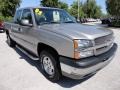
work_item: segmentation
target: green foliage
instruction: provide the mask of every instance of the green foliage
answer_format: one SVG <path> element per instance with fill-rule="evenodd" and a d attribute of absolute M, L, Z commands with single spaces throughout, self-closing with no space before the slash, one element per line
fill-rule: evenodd
<path fill-rule="evenodd" d="M 102 13 L 101 8 L 102 7 L 96 6 L 94 16 L 93 14 L 93 18 L 98 18 L 102 17 Z"/>
<path fill-rule="evenodd" d="M 69 13 L 73 16 L 77 18 L 78 14 L 78 3 L 74 1 L 73 4 L 72 3 L 70 10 L 69 8 Z M 80 12 L 79 14 L 81 18 L 82 18 L 86 16 L 84 12 L 83 11 L 83 6 L 81 2 L 80 4 L 79 11 L 80 9 L 79 13 Z"/>
<path fill-rule="evenodd" d="M 5 16 L 4 21 L 12 21 L 13 19 L 13 17 L 6 17 Z"/>
<path fill-rule="evenodd" d="M 84 17 L 93 18 L 100 18 L 102 16 L 102 12 L 100 6 L 97 5 L 95 0 L 87 0 L 83 5 L 80 1 L 80 8 L 79 6 L 80 14 L 79 12 L 80 17 L 78 18 L 86 18 Z M 76 1 L 74 3 L 73 1 L 73 5 L 72 3 L 70 10 L 69 11 L 69 13 L 75 17 L 79 16 L 78 15 L 78 2 Z"/>
<path fill-rule="evenodd" d="M 107 18 L 111 17 L 111 15 L 107 13 L 108 14 L 103 14 L 102 13 L 101 18 Z"/>
<path fill-rule="evenodd" d="M 67 4 L 63 2 L 59 1 L 58 4 L 58 8 L 64 9 L 64 10 L 68 11 L 68 4 Z"/>
<path fill-rule="evenodd" d="M 88 0 L 84 3 L 83 8 L 83 10 L 86 15 L 88 16 L 86 17 L 93 18 L 100 18 L 102 14 L 101 7 L 97 5 L 95 0 Z"/>
<path fill-rule="evenodd" d="M 41 5 L 45 7 L 58 7 L 58 0 L 41 0 Z"/>
<path fill-rule="evenodd" d="M 11 21 L 12 19 L 12 17 L 5 17 L 1 15 L 0 16 L 0 21 Z"/>
<path fill-rule="evenodd" d="M 1 14 L 0 16 L 0 22 L 5 20 L 4 19 L 4 18 Z"/>
<path fill-rule="evenodd" d="M 120 27 L 120 20 L 116 20 L 112 21 L 110 26 L 119 27 Z"/>
<path fill-rule="evenodd" d="M 77 17 L 77 12 L 78 14 L 77 7 L 78 9 L 77 2 L 73 2 L 73 5 L 72 3 L 70 10 L 69 8 L 69 12 L 72 16 Z"/>
<path fill-rule="evenodd" d="M 115 20 L 112 20 L 111 25 L 112 26 L 118 27 L 119 26 L 120 28 L 120 18 L 119 20 L 120 16 L 120 0 L 106 0 L 107 11 L 110 15 L 115 17 Z"/>
<path fill-rule="evenodd" d="M 0 10 L 1 14 L 5 17 L 9 17 L 14 15 L 17 7 L 19 7 L 21 0 L 0 0 Z"/>
<path fill-rule="evenodd" d="M 41 0 L 41 5 L 45 7 L 54 7 L 63 9 L 67 11 L 68 9 L 68 4 L 65 3 L 60 1 L 61 0 Z"/>
<path fill-rule="evenodd" d="M 120 16 L 120 0 L 106 0 L 106 4 L 108 13 L 114 16 Z"/>
<path fill-rule="evenodd" d="M 95 0 L 87 0 L 83 5 L 80 1 L 79 13 L 80 11 L 79 15 L 80 17 L 79 18 L 89 17 L 90 18 L 100 18 L 102 14 L 102 12 L 100 6 L 97 5 Z M 41 3 L 42 6 L 49 7 L 55 7 L 67 10 L 69 13 L 75 17 L 79 16 L 78 15 L 78 2 L 76 1 L 74 1 L 69 10 L 68 8 L 68 4 L 65 3 L 60 1 L 61 0 L 42 0 Z"/>

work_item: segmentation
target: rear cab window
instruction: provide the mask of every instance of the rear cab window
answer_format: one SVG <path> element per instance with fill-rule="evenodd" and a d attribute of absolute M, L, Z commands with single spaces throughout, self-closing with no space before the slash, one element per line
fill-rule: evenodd
<path fill-rule="evenodd" d="M 22 10 L 17 10 L 14 18 L 14 23 L 18 24 L 18 22 L 20 19 L 22 12 Z"/>

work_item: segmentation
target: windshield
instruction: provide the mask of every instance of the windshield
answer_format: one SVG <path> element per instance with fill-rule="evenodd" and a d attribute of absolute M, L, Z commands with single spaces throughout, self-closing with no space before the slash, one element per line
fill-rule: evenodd
<path fill-rule="evenodd" d="M 43 9 L 40 8 L 37 8 L 33 9 L 33 11 L 35 16 L 36 22 L 38 25 L 43 24 L 60 23 L 58 24 L 63 23 L 74 23 L 77 21 L 75 19 L 64 10 L 56 9 L 47 9 L 43 8 L 45 9 L 41 8 Z"/>

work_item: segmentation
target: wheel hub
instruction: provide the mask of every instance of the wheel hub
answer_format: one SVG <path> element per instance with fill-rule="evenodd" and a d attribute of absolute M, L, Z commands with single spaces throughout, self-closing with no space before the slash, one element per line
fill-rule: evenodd
<path fill-rule="evenodd" d="M 43 59 L 42 62 L 43 60 L 42 64 L 43 62 L 43 67 L 46 73 L 52 76 L 53 74 L 54 76 L 54 67 L 52 62 L 50 58 L 46 56 L 45 56 L 41 59 Z"/>

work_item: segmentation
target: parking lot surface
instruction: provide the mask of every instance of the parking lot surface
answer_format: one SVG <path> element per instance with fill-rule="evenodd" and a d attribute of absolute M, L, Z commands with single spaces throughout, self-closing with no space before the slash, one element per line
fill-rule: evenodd
<path fill-rule="evenodd" d="M 6 37 L 5 33 L 0 33 L 0 90 L 120 90 L 120 28 L 110 28 L 112 29 L 115 35 L 115 42 L 117 43 L 118 47 L 117 51 L 114 58 L 110 64 L 103 69 L 101 70 L 95 75 L 87 79 L 83 80 L 78 80 L 78 81 L 70 79 L 65 77 L 60 81 L 57 83 L 53 83 L 49 81 L 42 75 L 38 66 L 39 66 L 39 62 L 38 61 L 34 61 L 29 58 L 16 48 L 14 49 L 9 47 L 6 42 Z"/>

